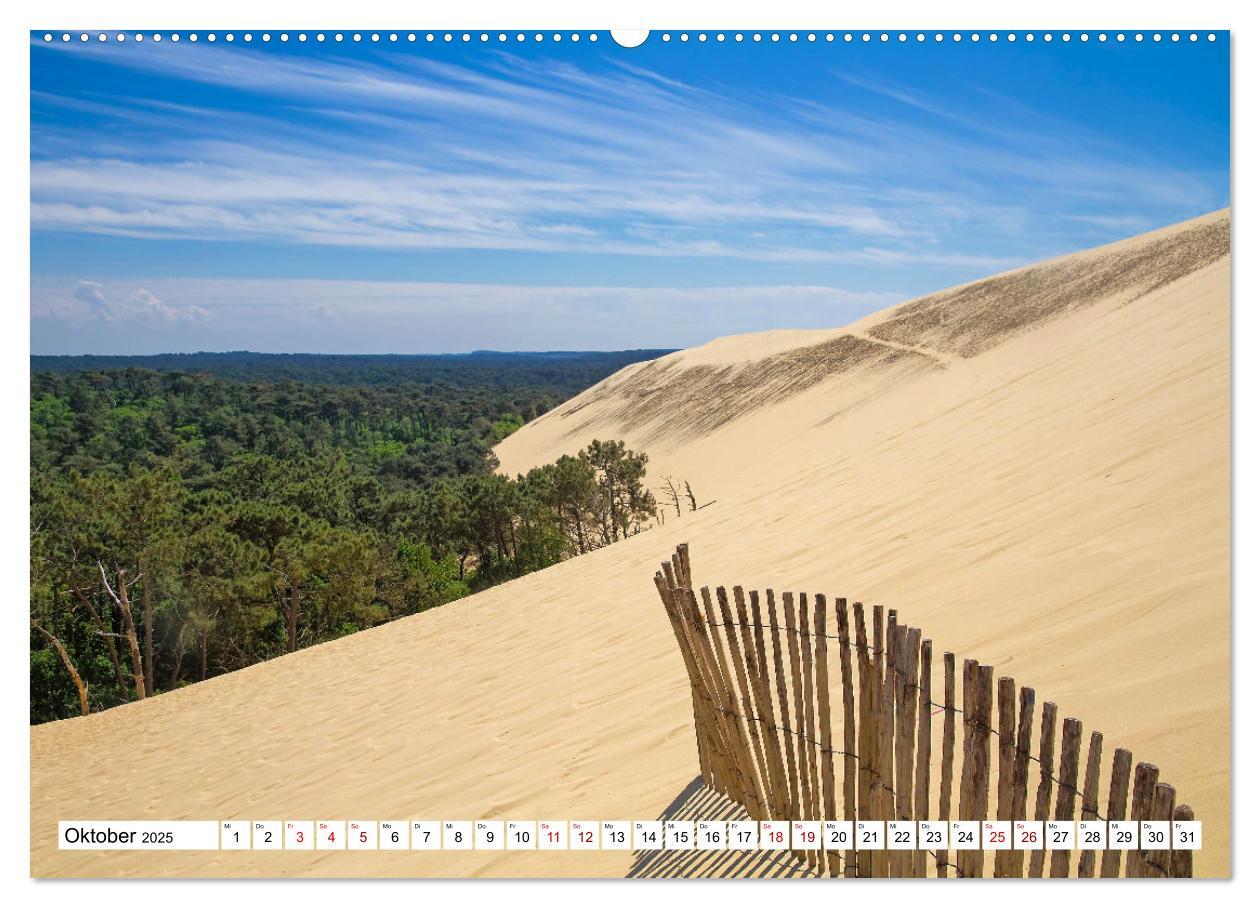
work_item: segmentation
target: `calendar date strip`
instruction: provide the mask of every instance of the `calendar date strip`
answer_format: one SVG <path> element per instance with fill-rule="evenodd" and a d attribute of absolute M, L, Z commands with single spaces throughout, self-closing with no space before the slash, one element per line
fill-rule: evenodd
<path fill-rule="evenodd" d="M 891 820 L 824 821 L 630 820 L 295 820 L 62 821 L 57 825 L 60 850 L 97 850 L 456 851 L 550 850 L 557 851 L 744 850 L 827 851 L 960 850 L 1202 850 L 1202 821 L 1006 820 L 939 821 Z"/>

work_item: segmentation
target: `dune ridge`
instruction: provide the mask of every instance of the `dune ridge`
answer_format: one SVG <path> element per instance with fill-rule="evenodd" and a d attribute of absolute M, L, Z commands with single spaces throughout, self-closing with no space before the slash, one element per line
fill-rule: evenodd
<path fill-rule="evenodd" d="M 627 540 L 450 605 L 138 704 L 31 729 L 33 875 L 622 876 L 640 866 L 629 853 L 355 852 L 86 853 L 56 851 L 55 821 L 73 818 L 652 818 L 695 791 L 696 759 L 685 673 L 651 582 L 652 571 L 677 541 L 689 541 L 697 580 L 850 596 L 892 606 L 945 649 L 989 662 L 1104 734 L 1106 749 L 1122 745 L 1156 764 L 1204 822 L 1206 846 L 1196 859 L 1196 876 L 1229 874 L 1229 211 L 1221 211 L 1149 234 L 906 302 L 846 328 L 736 337 L 629 367 L 510 436 L 497 448 L 504 472 L 516 473 L 582 447 L 592 437 L 621 437 L 650 453 L 652 474 L 689 478 L 714 505 Z"/>
<path fill-rule="evenodd" d="M 649 427 L 659 434 L 692 438 L 707 435 L 737 418 L 807 390 L 824 381 L 858 370 L 895 370 L 905 374 L 946 366 L 960 358 L 971 358 L 1051 319 L 1094 305 L 1130 301 L 1229 255 L 1230 221 L 1226 212 L 1215 212 L 1152 233 L 1004 273 L 899 304 L 845 328 L 787 332 L 774 331 L 719 339 L 706 345 L 629 366 L 557 409 L 570 437 L 576 439 L 597 429 L 622 434 Z M 505 473 L 519 472 L 522 460 L 532 466 L 541 459 L 516 456 L 523 434 L 499 447 Z M 782 347 L 785 334 L 791 346 L 768 354 L 758 347 Z M 596 413 L 587 410 L 597 400 Z"/>

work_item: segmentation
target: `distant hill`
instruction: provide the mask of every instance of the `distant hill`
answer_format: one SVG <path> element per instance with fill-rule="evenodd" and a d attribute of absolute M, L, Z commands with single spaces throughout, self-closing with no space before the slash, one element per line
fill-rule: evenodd
<path fill-rule="evenodd" d="M 280 354 L 243 351 L 130 355 L 30 356 L 31 373 L 101 372 L 134 369 L 165 372 L 205 373 L 241 381 L 299 381 L 333 385 L 431 384 L 480 385 L 500 379 L 511 383 L 526 378 L 571 386 L 574 393 L 633 363 L 654 359 L 672 351 L 659 348 L 621 351 L 560 351 L 526 352 L 476 351 L 466 354 L 415 355 L 395 354 Z"/>

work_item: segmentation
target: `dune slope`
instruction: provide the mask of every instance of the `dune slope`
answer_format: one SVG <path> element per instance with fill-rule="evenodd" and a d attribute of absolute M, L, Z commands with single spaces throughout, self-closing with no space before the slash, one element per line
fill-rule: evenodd
<path fill-rule="evenodd" d="M 134 705 L 32 729 L 32 872 L 36 875 L 376 875 L 419 876 L 626 875 L 630 853 L 328 852 L 113 853 L 57 852 L 55 821 L 72 818 L 651 818 L 686 791 L 697 773 L 690 704 L 681 662 L 650 577 L 675 542 L 690 541 L 697 580 L 823 592 L 889 604 L 945 648 L 990 662 L 1107 737 L 1157 765 L 1204 822 L 1207 846 L 1196 862 L 1196 875 L 1229 874 L 1229 214 L 1218 212 L 1165 230 L 911 301 L 844 329 L 734 337 L 628 368 L 508 438 L 498 450 L 504 470 L 513 473 L 578 449 L 595 437 L 621 437 L 650 453 L 653 475 L 688 479 L 711 506 L 613 546 L 437 610 Z"/>

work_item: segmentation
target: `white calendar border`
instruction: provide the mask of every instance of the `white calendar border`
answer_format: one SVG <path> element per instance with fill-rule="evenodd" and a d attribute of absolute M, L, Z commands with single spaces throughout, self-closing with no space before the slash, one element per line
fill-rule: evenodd
<path fill-rule="evenodd" d="M 713 0 L 639 0 L 614 10 L 574 0 L 532 0 L 527 9 L 509 0 L 488 0 L 419 9 L 400 0 L 359 0 L 349 9 L 313 12 L 307 4 L 261 0 L 218 0 L 213 5 L 169 4 L 155 0 L 112 0 L 104 10 L 98 2 L 67 0 L 33 6 L 10 4 L 4 12 L 9 48 L 6 112 L 14 135 L 24 136 L 28 92 L 26 30 L 47 25 L 49 18 L 101 26 L 134 25 L 156 28 L 270 27 L 318 19 L 333 27 L 402 27 L 463 28 L 576 26 L 602 29 L 613 26 L 756 28 L 772 27 L 919 28 L 927 27 L 1060 28 L 1184 28 L 1188 17 L 1212 27 L 1239 28 L 1244 24 L 1240 6 L 1226 0 L 1199 0 L 1193 5 L 1156 0 L 1123 11 L 1095 0 L 1058 0 L 1037 10 L 996 0 L 958 0 L 945 6 L 925 0 L 902 0 L 901 4 L 837 5 L 816 0 L 776 0 L 772 5 Z M 11 823 L 0 824 L 0 852 L 8 856 L 6 882 L 30 886 L 29 735 L 28 704 L 19 696 L 5 699 L 7 729 L 21 728 L 4 751 L 3 767 L 9 779 L 25 779 L 26 786 L 8 785 Z M 11 300 L 25 299 L 28 292 L 29 143 L 21 139 L 5 143 L 6 177 L 3 188 L 15 251 L 0 264 Z M 122 879 L 65 886 L 39 884 L 40 906 L 135 906 L 167 895 L 144 881 Z M 12 305 L 0 314 L 0 366 L 12 387 L 25 387 L 29 346 L 29 312 Z M 578 890 L 599 901 L 600 908 L 642 908 L 642 889 L 553 881 L 533 883 L 528 890 L 542 900 L 573 897 Z M 1239 755 L 1259 752 L 1260 732 L 1253 723 L 1232 723 L 1231 806 L 1260 803 L 1260 784 L 1243 771 Z M 228 889 L 204 883 L 180 886 L 180 908 L 222 908 L 224 898 L 273 900 L 278 890 L 266 881 L 240 881 Z M 1237 505 L 1256 502 L 1256 483 L 1245 468 L 1234 473 L 1235 495 L 1231 508 L 1239 544 L 1255 552 L 1257 509 Z M 385 880 L 303 888 L 303 908 L 343 907 L 354 891 L 376 894 L 407 882 Z M 1236 92 L 1252 100 L 1260 96 L 1256 33 L 1247 32 L 1238 39 L 1248 52 L 1234 54 Z M 9 520 L 1 526 L 0 557 L 10 576 L 26 575 L 26 527 Z M 1232 356 L 1235 402 L 1260 400 L 1260 367 L 1255 356 Z M 1254 880 L 1259 871 L 1240 859 L 1260 843 L 1259 824 L 1231 823 L 1234 873 Z M 10 691 L 27 689 L 24 634 L 5 636 L 10 658 L 2 661 Z M 1260 449 L 1253 404 L 1249 417 L 1238 421 L 1231 438 L 1239 464 Z M 1231 581 L 1235 603 L 1254 600 L 1256 560 L 1238 556 Z M 1061 887 L 1028 885 L 1019 889 L 1021 908 L 1063 908 Z M 1234 689 L 1254 707 L 1260 666 L 1244 658 L 1233 666 Z M 1185 908 L 1182 887 L 1142 886 L 1144 908 Z M 661 879 L 652 887 L 653 906 L 692 903 L 695 889 Z M 1254 123 L 1235 102 L 1231 127 L 1239 151 L 1260 146 Z M 1257 639 L 1260 617 L 1241 607 L 1232 611 L 1231 653 L 1237 639 Z M 727 905 L 762 903 L 766 886 L 791 884 L 764 881 L 749 889 L 725 886 L 722 896 Z M 1257 316 L 1238 304 L 1231 323 L 1241 349 L 1245 339 L 1257 347 Z M 469 891 L 462 881 L 433 881 L 424 894 L 468 903 Z M 1236 255 L 1233 299 L 1253 299 L 1250 262 Z M 28 508 L 22 483 L 5 483 L 1 492 L 7 514 L 21 514 Z M 25 444 L 0 450 L 7 477 L 27 470 Z M 933 899 L 974 905 L 976 889 L 934 887 Z M 1073 887 L 1074 908 L 1094 902 L 1114 906 L 1113 893 Z M 1249 212 L 1257 183 L 1233 179 L 1234 204 Z M 27 403 L 10 394 L 3 404 L 11 424 L 21 425 Z M 1213 900 L 1230 901 L 1241 887 L 1213 890 Z M 1235 245 L 1248 235 L 1248 218 L 1234 224 Z M 911 883 L 889 880 L 880 884 L 908 894 Z M 1236 695 L 1231 698 L 1231 720 L 1238 716 Z"/>

